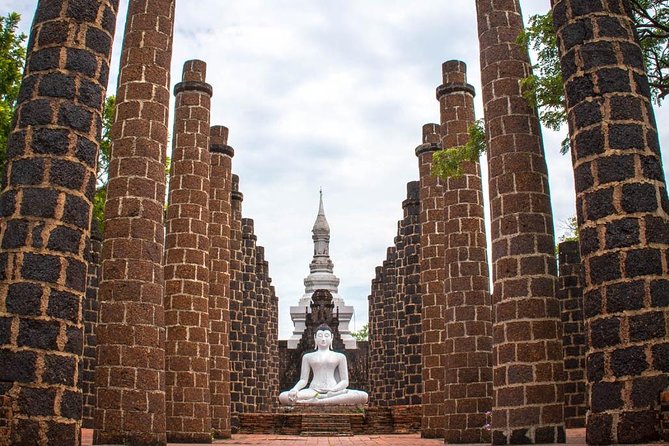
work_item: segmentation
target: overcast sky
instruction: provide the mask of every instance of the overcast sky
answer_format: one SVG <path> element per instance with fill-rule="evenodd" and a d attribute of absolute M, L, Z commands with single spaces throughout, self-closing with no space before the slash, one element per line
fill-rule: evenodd
<path fill-rule="evenodd" d="M 340 295 L 356 308 L 355 325 L 359 329 L 367 320 L 367 299 L 375 267 L 381 263 L 394 238 L 408 181 L 419 179 L 414 148 L 421 143 L 421 125 L 440 121 L 435 89 L 441 82 L 441 63 L 455 58 L 467 62 L 470 82 L 480 91 L 479 60 L 474 0 L 236 0 L 178 0 L 177 4 L 171 84 L 179 82 L 183 63 L 189 59 L 202 59 L 208 63 L 207 81 L 214 87 L 211 124 L 230 127 L 230 144 L 236 149 L 232 168 L 240 177 L 244 217 L 254 218 L 258 243 L 265 247 L 273 282 L 280 300 L 280 338 L 287 338 L 292 330 L 288 309 L 304 292 L 303 278 L 308 274 L 313 247 L 310 232 L 318 210 L 318 189 L 323 188 L 326 214 L 331 227 L 331 254 L 337 276 L 341 278 Z M 569 157 L 558 154 L 562 134 L 544 133 L 557 235 L 564 233 L 564 221 L 575 214 L 573 177 Z M 0 14 L 16 11 L 22 14 L 21 29 L 28 33 L 37 0 L 0 0 Z M 109 91 L 114 94 L 127 0 L 121 0 Z M 521 0 L 525 18 L 549 9 L 549 0 Z M 669 127 L 664 124 L 661 138 L 664 151 L 669 145 Z M 669 114 L 665 105 L 658 115 L 658 122 L 668 122 Z M 477 115 L 482 116 L 481 98 L 476 98 Z"/>

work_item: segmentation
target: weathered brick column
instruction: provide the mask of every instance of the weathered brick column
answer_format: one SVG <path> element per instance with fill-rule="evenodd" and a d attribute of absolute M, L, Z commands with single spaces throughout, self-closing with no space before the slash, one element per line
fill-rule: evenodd
<path fill-rule="evenodd" d="M 231 200 L 232 184 L 232 159 L 235 150 L 227 144 L 228 128 L 221 126 L 213 126 L 210 133 L 210 144 L 211 166 L 209 208 L 211 217 L 209 225 L 210 251 L 210 279 L 209 310 L 210 332 L 209 330 L 210 360 L 209 382 L 211 398 L 211 414 L 212 430 L 216 438 L 231 438 L 230 413 L 230 264 L 230 238 L 232 214 Z"/>
<path fill-rule="evenodd" d="M 209 174 L 210 164 L 209 141 L 210 127 L 209 123 L 212 88 L 206 82 L 206 63 L 193 59 L 184 64 L 182 81 L 175 86 L 176 103 L 169 199 L 166 220 L 166 246 L 164 267 L 165 283 L 165 317 L 166 339 L 165 349 L 166 415 L 167 442 L 188 442 L 211 443 L 210 397 L 208 368 L 209 364 L 209 253 L 210 245 L 208 233 L 209 213 Z"/>
<path fill-rule="evenodd" d="M 243 328 L 243 274 L 242 229 L 241 219 L 243 195 L 239 190 L 239 176 L 232 174 L 231 206 L 232 210 L 231 219 L 230 246 L 230 318 L 231 322 L 230 339 L 230 376 L 231 398 L 231 429 L 234 434 L 239 430 L 239 414 L 244 413 L 243 406 L 244 402 L 243 398 L 244 390 L 242 375 L 244 365 L 242 356 Z"/>
<path fill-rule="evenodd" d="M 559 304 L 556 298 L 556 269 L 552 214 L 546 165 L 537 111 L 522 97 L 520 81 L 532 72 L 527 51 L 515 42 L 524 26 L 518 0 L 476 0 L 481 58 L 482 91 L 488 144 L 488 158 L 491 212 L 494 323 L 493 328 L 493 380 L 494 394 L 492 424 L 493 444 L 517 444 L 562 442 L 565 437 L 563 415 L 563 369 Z"/>
<path fill-rule="evenodd" d="M 116 100 L 116 120 L 112 129 L 112 147 L 105 213 L 105 233 L 102 256 L 102 280 L 100 284 L 100 318 L 98 328 L 98 364 L 96 370 L 98 404 L 95 417 L 94 444 L 111 444 L 128 442 L 138 446 L 165 444 L 164 341 L 163 273 L 162 260 L 164 240 L 163 207 L 165 200 L 165 168 L 170 91 L 170 69 L 175 0 L 130 0 L 125 32 Z"/>
<path fill-rule="evenodd" d="M 103 102 L 107 86 L 111 50 L 118 4 L 117 0 L 86 1 L 39 1 L 31 30 L 24 75 L 17 101 L 15 118 L 7 146 L 7 159 L 0 197 L 0 398 L 13 406 L 10 445 L 79 444 L 82 413 L 82 395 L 79 373 L 84 334 L 82 307 L 86 286 L 87 259 L 86 252 L 90 230 Z"/>
<path fill-rule="evenodd" d="M 405 383 L 406 365 L 404 356 L 403 356 L 406 344 L 404 333 L 406 294 L 407 283 L 404 274 L 407 262 L 405 228 L 407 221 L 404 211 L 403 219 L 398 221 L 397 228 L 397 234 L 395 238 L 396 262 L 395 260 L 396 278 L 395 317 L 395 356 L 396 371 L 393 382 L 393 395 L 392 400 L 394 405 L 406 405 Z"/>
<path fill-rule="evenodd" d="M 272 279 L 268 278 L 270 298 L 269 305 L 269 317 L 267 330 L 268 334 L 269 352 L 269 373 L 268 377 L 269 383 L 269 406 L 270 410 L 274 409 L 278 404 L 278 397 L 280 392 L 279 385 L 279 367 L 278 322 L 278 297 L 276 293 L 275 287 L 271 285 Z"/>
<path fill-rule="evenodd" d="M 563 326 L 563 349 L 565 376 L 565 402 L 564 411 L 566 428 L 584 427 L 588 404 L 586 398 L 585 362 L 587 346 L 583 316 L 583 292 L 581 276 L 581 266 L 578 241 L 568 241 L 558 244 L 558 262 L 559 266 L 558 289 L 558 297 L 560 301 Z"/>
<path fill-rule="evenodd" d="M 83 396 L 83 405 L 82 428 L 94 428 L 94 413 L 96 405 L 95 375 L 97 342 L 95 333 L 99 316 L 99 307 L 98 294 L 101 268 L 100 261 L 102 238 L 97 228 L 97 222 L 93 221 L 92 230 L 87 256 L 87 282 L 82 314 L 84 325 L 84 345 L 81 375 L 81 384 Z"/>
<path fill-rule="evenodd" d="M 404 404 L 416 405 L 421 403 L 422 387 L 421 352 L 421 334 L 422 330 L 421 315 L 420 266 L 420 203 L 419 199 L 420 189 L 420 182 L 412 181 L 407 184 L 407 198 L 402 204 L 404 216 L 401 233 L 404 240 L 403 259 L 400 274 L 404 282 L 403 287 L 404 302 L 403 300 L 404 320 L 398 321 L 401 327 L 400 360 L 404 365 L 403 389 L 404 397 Z"/>
<path fill-rule="evenodd" d="M 587 417 L 587 440 L 589 444 L 644 443 L 659 439 L 658 413 L 659 393 L 669 384 L 669 266 L 667 262 L 669 231 L 668 203 L 655 120 L 641 51 L 638 45 L 627 2 L 619 0 L 601 0 L 590 2 L 568 0 L 552 1 L 565 89 L 576 189 L 581 258 L 584 272 L 584 309 L 588 338 L 587 378 L 590 389 L 590 411 Z"/>
<path fill-rule="evenodd" d="M 468 162 L 463 165 L 463 176 L 448 178 L 444 183 L 444 191 L 446 247 L 444 252 L 446 276 L 444 287 L 445 297 L 445 347 L 446 363 L 444 412 L 446 419 L 444 438 L 447 443 L 486 443 L 490 441 L 490 431 L 485 428 L 486 414 L 492 407 L 492 308 L 489 284 L 481 173 L 479 162 Z M 440 103 L 441 127 L 441 143 L 444 148 L 463 146 L 469 139 L 469 128 L 474 122 L 474 88 L 466 82 L 466 65 L 460 61 L 448 61 L 443 64 L 443 84 L 437 88 L 437 98 Z"/>
<path fill-rule="evenodd" d="M 445 292 L 444 285 L 446 279 L 444 265 L 444 253 L 446 238 L 444 231 L 444 190 L 440 181 L 431 174 L 432 160 L 433 153 L 441 148 L 440 141 L 440 126 L 436 124 L 425 124 L 423 128 L 423 144 L 415 148 L 419 163 L 421 211 L 420 215 L 421 227 L 420 252 L 420 284 L 422 295 L 422 362 L 423 384 L 422 407 L 423 412 L 421 434 L 424 438 L 443 438 L 445 424 L 444 409 L 445 396 L 444 391 L 445 359 L 444 352 L 445 327 L 444 320 Z"/>
<path fill-rule="evenodd" d="M 382 288 L 383 280 L 383 266 L 377 266 L 375 270 L 375 277 L 371 283 L 371 291 L 368 297 L 369 331 L 369 375 L 370 397 L 370 405 L 375 406 L 381 406 L 383 402 L 381 387 L 383 383 L 381 376 L 383 368 L 383 349 L 381 327 L 381 323 L 383 316 L 383 292 Z"/>
<path fill-rule="evenodd" d="M 258 356 L 257 352 L 258 308 L 256 276 L 257 272 L 256 261 L 256 246 L 257 238 L 254 232 L 254 221 L 249 218 L 241 218 L 242 242 L 241 246 L 243 257 L 242 269 L 243 273 L 242 292 L 242 345 L 241 358 L 243 366 L 241 374 L 242 386 L 242 407 L 243 413 L 255 412 L 260 398 L 260 390 L 257 385 L 258 377 L 256 368 Z"/>
<path fill-rule="evenodd" d="M 383 312 L 383 317 L 380 322 L 381 338 L 383 355 L 382 392 L 380 396 L 383 400 L 383 406 L 394 406 L 394 399 L 395 383 L 398 357 L 396 348 L 397 342 L 397 316 L 396 311 L 397 301 L 397 271 L 396 267 L 397 253 L 395 246 L 387 248 L 387 256 L 383 264 L 384 271 L 383 296 L 382 304 Z"/>
<path fill-rule="evenodd" d="M 257 377 L 256 386 L 258 393 L 255 410 L 257 412 L 265 412 L 269 410 L 269 352 L 268 335 L 267 331 L 269 318 L 269 285 L 267 281 L 268 263 L 264 257 L 264 247 L 260 246 L 256 246 L 256 255 L 255 259 L 256 271 L 256 286 L 255 299 L 257 307 L 256 314 L 256 341 L 255 345 L 256 351 L 255 372 Z"/>

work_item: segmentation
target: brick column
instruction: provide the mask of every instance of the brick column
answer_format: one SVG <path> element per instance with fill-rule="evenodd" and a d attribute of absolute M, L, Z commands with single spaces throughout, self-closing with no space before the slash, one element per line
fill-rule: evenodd
<path fill-rule="evenodd" d="M 231 425 L 232 433 L 236 433 L 239 428 L 239 414 L 243 413 L 243 399 L 244 389 L 242 377 L 243 367 L 242 349 L 243 333 L 243 273 L 242 230 L 241 218 L 243 195 L 239 190 L 239 176 L 232 174 L 231 206 L 232 210 L 231 219 L 230 246 L 230 318 L 231 322 L 230 337 L 230 375 L 231 397 Z"/>
<path fill-rule="evenodd" d="M 381 395 L 381 391 L 382 381 L 381 376 L 383 364 L 383 360 L 382 355 L 383 349 L 381 327 L 381 323 L 383 316 L 382 298 L 383 268 L 379 265 L 375 270 L 376 274 L 371 283 L 371 291 L 368 297 L 369 331 L 369 375 L 370 397 L 370 405 L 375 406 L 380 406 L 383 402 Z"/>
<path fill-rule="evenodd" d="M 165 370 L 166 394 L 166 426 L 168 442 L 211 442 L 211 419 L 209 411 L 210 398 L 208 369 L 209 365 L 209 254 L 210 244 L 208 234 L 209 212 L 209 171 L 210 167 L 209 138 L 210 128 L 209 123 L 212 88 L 206 82 L 206 63 L 192 59 L 184 64 L 182 81 L 175 86 L 176 103 L 169 199 L 166 220 L 166 246 L 164 267 L 165 283 L 165 325 L 166 329 Z"/>
<path fill-rule="evenodd" d="M 278 298 L 276 294 L 275 287 L 271 285 L 272 279 L 268 278 L 270 298 L 269 307 L 269 318 L 267 330 L 268 334 L 269 350 L 269 409 L 271 410 L 278 406 L 279 386 L 279 367 L 278 322 Z"/>
<path fill-rule="evenodd" d="M 425 124 L 423 128 L 423 144 L 415 148 L 419 163 L 421 209 L 420 214 L 421 228 L 420 251 L 420 284 L 422 295 L 422 366 L 423 370 L 422 421 L 421 435 L 426 438 L 443 438 L 445 422 L 444 412 L 444 380 L 445 366 L 444 347 L 445 331 L 444 316 L 445 294 L 444 283 L 445 279 L 444 258 L 445 240 L 444 225 L 444 207 L 443 186 L 437 178 L 431 175 L 432 157 L 434 152 L 440 149 L 440 126 L 436 124 Z"/>
<path fill-rule="evenodd" d="M 521 94 L 520 80 L 530 74 L 531 69 L 526 49 L 516 44 L 517 37 L 524 27 L 518 0 L 476 0 L 481 60 L 482 89 L 488 144 L 489 187 L 491 210 L 494 324 L 493 329 L 493 378 L 494 394 L 492 424 L 493 444 L 517 444 L 563 442 L 565 437 L 563 415 L 563 368 L 559 304 L 556 298 L 556 269 L 552 214 L 546 165 L 537 111 L 528 104 Z"/>
<path fill-rule="evenodd" d="M 403 355 L 405 350 L 406 342 L 404 331 L 406 296 L 407 283 L 404 275 L 407 262 L 405 228 L 407 224 L 407 220 L 404 211 L 402 220 L 398 221 L 397 235 L 395 238 L 396 260 L 395 264 L 396 272 L 395 322 L 395 358 L 396 370 L 393 382 L 394 387 L 392 400 L 395 405 L 406 405 L 405 381 L 406 367 L 405 359 Z"/>
<path fill-rule="evenodd" d="M 457 178 L 449 178 L 444 183 L 444 231 L 447 235 L 444 254 L 446 277 L 444 287 L 445 297 L 445 348 L 446 362 L 444 414 L 446 418 L 445 441 L 449 443 L 486 443 L 490 441 L 490 431 L 485 428 L 486 414 L 492 407 L 492 308 L 489 284 L 481 173 L 479 162 L 468 162 L 463 167 L 463 175 Z M 465 145 L 469 138 L 468 130 L 474 121 L 474 88 L 467 83 L 465 63 L 458 61 L 448 61 L 443 64 L 443 84 L 437 88 L 437 98 L 440 103 L 442 147 L 448 148 Z"/>
<path fill-rule="evenodd" d="M 257 270 L 256 265 L 256 244 L 257 238 L 254 232 L 254 220 L 247 218 L 241 218 L 242 232 L 242 242 L 241 247 L 243 256 L 242 271 L 242 317 L 241 321 L 242 337 L 242 344 L 241 361 L 243 365 L 241 374 L 242 390 L 242 407 L 243 413 L 254 413 L 259 402 L 260 390 L 257 385 L 258 380 L 257 371 L 257 357 L 258 301 L 256 295 L 257 290 L 256 277 Z"/>
<path fill-rule="evenodd" d="M 558 37 L 565 91 L 576 189 L 581 258 L 584 272 L 584 307 L 586 330 L 589 334 L 587 358 L 587 377 L 590 390 L 590 411 L 587 417 L 587 440 L 589 444 L 646 443 L 660 439 L 658 424 L 658 394 L 669 384 L 669 265 L 667 261 L 669 238 L 668 201 L 655 120 L 641 51 L 637 42 L 627 2 L 620 0 L 601 0 L 590 2 L 566 0 L 553 0 L 554 22 Z"/>
<path fill-rule="evenodd" d="M 228 128 L 221 126 L 213 126 L 210 133 L 210 147 L 211 163 L 209 208 L 211 217 L 209 225 L 210 251 L 210 279 L 209 310 L 210 330 L 209 334 L 210 354 L 210 365 L 209 380 L 211 399 L 211 418 L 213 434 L 217 438 L 231 438 L 230 415 L 230 264 L 230 229 L 232 217 L 231 197 L 232 187 L 232 177 L 231 168 L 234 149 L 227 144 Z"/>
<path fill-rule="evenodd" d="M 564 411 L 566 428 L 584 427 L 586 414 L 588 408 L 585 375 L 585 358 L 587 347 L 583 315 L 583 294 L 581 274 L 581 266 L 578 241 L 568 241 L 558 244 L 559 273 L 558 284 L 558 296 L 560 300 L 563 329 L 563 349 L 565 376 L 565 404 Z"/>
<path fill-rule="evenodd" d="M 7 147 L 7 160 L 0 196 L 0 397 L 14 406 L 9 444 L 16 445 L 76 444 L 81 441 L 82 394 L 79 375 L 84 335 L 82 307 L 86 286 L 88 240 L 90 236 L 92 201 L 94 196 L 102 110 L 108 77 L 110 56 L 118 6 L 118 0 L 83 1 L 39 1 L 31 30 L 26 65 Z"/>
<path fill-rule="evenodd" d="M 383 354 L 383 369 L 382 376 L 383 390 L 381 394 L 384 406 L 392 406 L 395 404 L 394 397 L 397 362 L 398 361 L 396 348 L 397 340 L 397 316 L 396 312 L 397 286 L 397 272 L 396 268 L 397 252 L 394 246 L 387 249 L 387 255 L 386 259 L 383 263 L 383 267 L 385 271 L 383 287 L 383 299 L 382 304 L 383 312 L 383 316 L 380 322 L 382 348 Z"/>
<path fill-rule="evenodd" d="M 257 245 L 255 262 L 256 266 L 256 289 L 255 298 L 257 307 L 256 316 L 256 355 L 255 370 L 257 378 L 256 385 L 259 395 L 255 409 L 256 412 L 265 412 L 269 410 L 268 402 L 269 390 L 269 349 L 267 327 L 268 329 L 269 309 L 269 287 L 267 282 L 268 262 L 265 261 L 264 254 L 264 247 Z"/>
<path fill-rule="evenodd" d="M 407 183 L 407 198 L 402 204 L 404 215 L 404 223 L 402 227 L 402 235 L 404 239 L 404 259 L 400 273 L 404 281 L 403 291 L 404 295 L 404 320 L 399 321 L 402 328 L 400 359 L 404 365 L 404 377 L 403 381 L 405 404 L 416 405 L 421 403 L 422 387 L 421 352 L 421 334 L 422 330 L 421 315 L 420 260 L 420 203 L 419 198 L 420 184 L 417 180 Z"/>
<path fill-rule="evenodd" d="M 95 375 L 97 342 L 95 333 L 99 316 L 98 294 L 100 277 L 100 258 L 102 243 L 101 236 L 94 221 L 87 256 L 88 264 L 86 293 L 84 298 L 82 315 L 84 323 L 84 348 L 82 361 L 81 382 L 83 397 L 83 407 L 82 428 L 94 428 L 94 413 L 96 405 Z"/>
<path fill-rule="evenodd" d="M 130 0 L 125 32 L 116 100 L 116 120 L 112 129 L 112 146 L 105 212 L 105 234 L 102 253 L 102 279 L 100 285 L 100 317 L 97 334 L 98 342 L 96 377 L 98 404 L 95 416 L 94 444 L 131 443 L 136 446 L 165 444 L 164 341 L 163 273 L 162 260 L 164 240 L 163 207 L 165 200 L 165 164 L 168 129 L 170 69 L 175 0 Z"/>

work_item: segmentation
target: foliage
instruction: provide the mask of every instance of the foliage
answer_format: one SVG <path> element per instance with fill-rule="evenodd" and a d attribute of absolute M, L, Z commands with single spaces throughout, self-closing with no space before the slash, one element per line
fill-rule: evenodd
<path fill-rule="evenodd" d="M 529 20 L 529 25 L 519 36 L 517 41 L 520 46 L 529 46 L 537 52 L 537 64 L 533 66 L 534 73 L 522 81 L 522 85 L 525 98 L 539 109 L 541 122 L 548 128 L 558 131 L 566 121 L 565 101 L 556 36 L 551 11 L 545 14 L 532 16 Z M 643 53 L 649 82 L 654 100 L 659 105 L 662 99 L 669 94 L 669 0 L 629 0 L 635 27 Z M 567 137 L 562 143 L 561 152 L 565 155 L 569 150 L 569 141 Z"/>
<path fill-rule="evenodd" d="M 4 169 L 8 138 L 12 128 L 12 120 L 22 78 L 22 74 L 26 55 L 24 44 L 26 37 L 23 33 L 17 34 L 17 27 L 21 17 L 18 13 L 12 12 L 5 17 L 0 18 L 0 175 Z"/>
<path fill-rule="evenodd" d="M 351 332 L 351 335 L 358 341 L 364 341 L 368 340 L 369 332 L 369 328 L 368 324 L 365 324 L 360 330 Z"/>
<path fill-rule="evenodd" d="M 576 216 L 573 216 L 562 222 L 562 225 L 566 232 L 559 238 L 559 242 L 572 241 L 579 241 L 579 236 L 578 225 Z"/>
<path fill-rule="evenodd" d="M 97 187 L 93 201 L 93 222 L 97 223 L 100 234 L 104 234 L 104 210 L 108 179 L 108 172 L 111 149 L 111 129 L 115 116 L 115 96 L 107 96 L 105 100 L 102 119 L 102 133 L 100 143 L 100 149 L 98 153 Z"/>
<path fill-rule="evenodd" d="M 466 144 L 462 146 L 458 146 L 437 151 L 433 155 L 432 170 L 432 174 L 441 178 L 446 179 L 451 177 L 457 178 L 463 175 L 463 171 L 462 167 L 465 162 L 477 162 L 482 154 L 486 151 L 486 143 L 485 132 L 482 120 L 478 120 L 468 127 L 469 138 Z"/>

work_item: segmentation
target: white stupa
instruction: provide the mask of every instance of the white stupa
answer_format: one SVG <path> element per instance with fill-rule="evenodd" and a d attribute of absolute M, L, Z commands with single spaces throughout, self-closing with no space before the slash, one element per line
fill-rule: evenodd
<path fill-rule="evenodd" d="M 322 192 L 321 190 L 318 216 L 312 229 L 314 245 L 314 256 L 310 264 L 310 274 L 304 279 L 305 293 L 300 299 L 298 305 L 290 307 L 290 315 L 294 325 L 294 331 L 287 344 L 289 349 L 295 349 L 305 329 L 305 316 L 311 302 L 311 297 L 316 290 L 321 289 L 328 290 L 332 295 L 335 308 L 339 316 L 339 332 L 347 350 L 357 348 L 355 339 L 351 336 L 349 325 L 355 309 L 351 306 L 347 306 L 344 301 L 338 294 L 338 287 L 340 280 L 333 273 L 334 265 L 329 256 L 330 228 L 324 213 Z"/>

